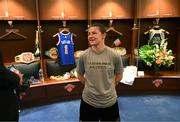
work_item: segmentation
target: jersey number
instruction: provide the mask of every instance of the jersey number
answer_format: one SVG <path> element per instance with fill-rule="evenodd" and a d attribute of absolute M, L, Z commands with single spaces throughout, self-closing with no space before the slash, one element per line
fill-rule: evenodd
<path fill-rule="evenodd" d="M 67 56 L 68 54 L 68 45 L 64 45 L 64 51 Z"/>

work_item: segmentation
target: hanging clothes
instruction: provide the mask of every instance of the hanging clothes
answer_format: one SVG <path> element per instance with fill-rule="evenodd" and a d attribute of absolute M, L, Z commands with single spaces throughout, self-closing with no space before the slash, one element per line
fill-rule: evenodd
<path fill-rule="evenodd" d="M 56 44 L 58 48 L 58 52 L 60 64 L 63 65 L 74 65 L 75 63 L 74 55 L 74 51 L 73 38 L 72 39 L 73 34 L 70 32 L 66 33 L 60 32 L 58 33 L 58 37 L 59 39 L 57 44 Z"/>
<path fill-rule="evenodd" d="M 40 48 L 39 35 L 39 31 L 36 31 L 35 45 L 35 49 L 34 56 L 36 57 L 40 57 Z"/>
<path fill-rule="evenodd" d="M 168 33 L 168 32 L 163 29 L 157 28 L 153 28 L 149 30 L 149 37 L 148 44 L 153 45 L 151 44 L 156 44 L 160 45 L 161 41 L 167 38 L 165 38 L 165 33 L 169 34 Z"/>

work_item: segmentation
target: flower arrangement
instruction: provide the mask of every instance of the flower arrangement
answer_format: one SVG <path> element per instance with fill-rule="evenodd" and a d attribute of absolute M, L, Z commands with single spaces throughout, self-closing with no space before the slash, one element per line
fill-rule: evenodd
<path fill-rule="evenodd" d="M 174 64 L 173 59 L 175 58 L 173 54 L 172 50 L 168 50 L 167 48 L 167 44 L 168 44 L 166 40 L 165 38 L 163 41 L 162 39 L 160 45 L 156 44 L 151 45 L 147 44 L 142 46 L 141 48 L 140 46 L 139 53 L 140 59 L 142 59 L 146 64 L 146 65 L 151 67 L 153 65 L 157 67 L 158 65 L 158 67 L 162 66 L 169 67 L 173 64 Z"/>

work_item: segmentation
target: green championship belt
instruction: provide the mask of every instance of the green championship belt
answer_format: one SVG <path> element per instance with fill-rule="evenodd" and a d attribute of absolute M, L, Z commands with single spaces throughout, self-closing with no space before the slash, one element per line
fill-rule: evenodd
<path fill-rule="evenodd" d="M 51 48 L 47 51 L 45 51 L 45 55 L 51 58 L 52 59 L 57 59 L 58 57 L 58 52 L 57 48 L 53 47 Z"/>

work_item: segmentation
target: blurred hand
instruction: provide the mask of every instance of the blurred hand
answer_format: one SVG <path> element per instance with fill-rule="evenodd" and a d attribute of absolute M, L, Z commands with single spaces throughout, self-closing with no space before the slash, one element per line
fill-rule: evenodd
<path fill-rule="evenodd" d="M 20 79 L 19 84 L 19 85 L 23 85 L 23 74 L 19 72 L 14 72 L 15 74 L 19 76 Z"/>
<path fill-rule="evenodd" d="M 20 73 L 18 75 L 20 79 L 19 84 L 22 85 L 23 85 L 23 75 L 24 74 Z"/>
<path fill-rule="evenodd" d="M 19 99 L 21 99 L 21 101 L 26 94 L 25 92 L 21 92 L 19 95 Z"/>

